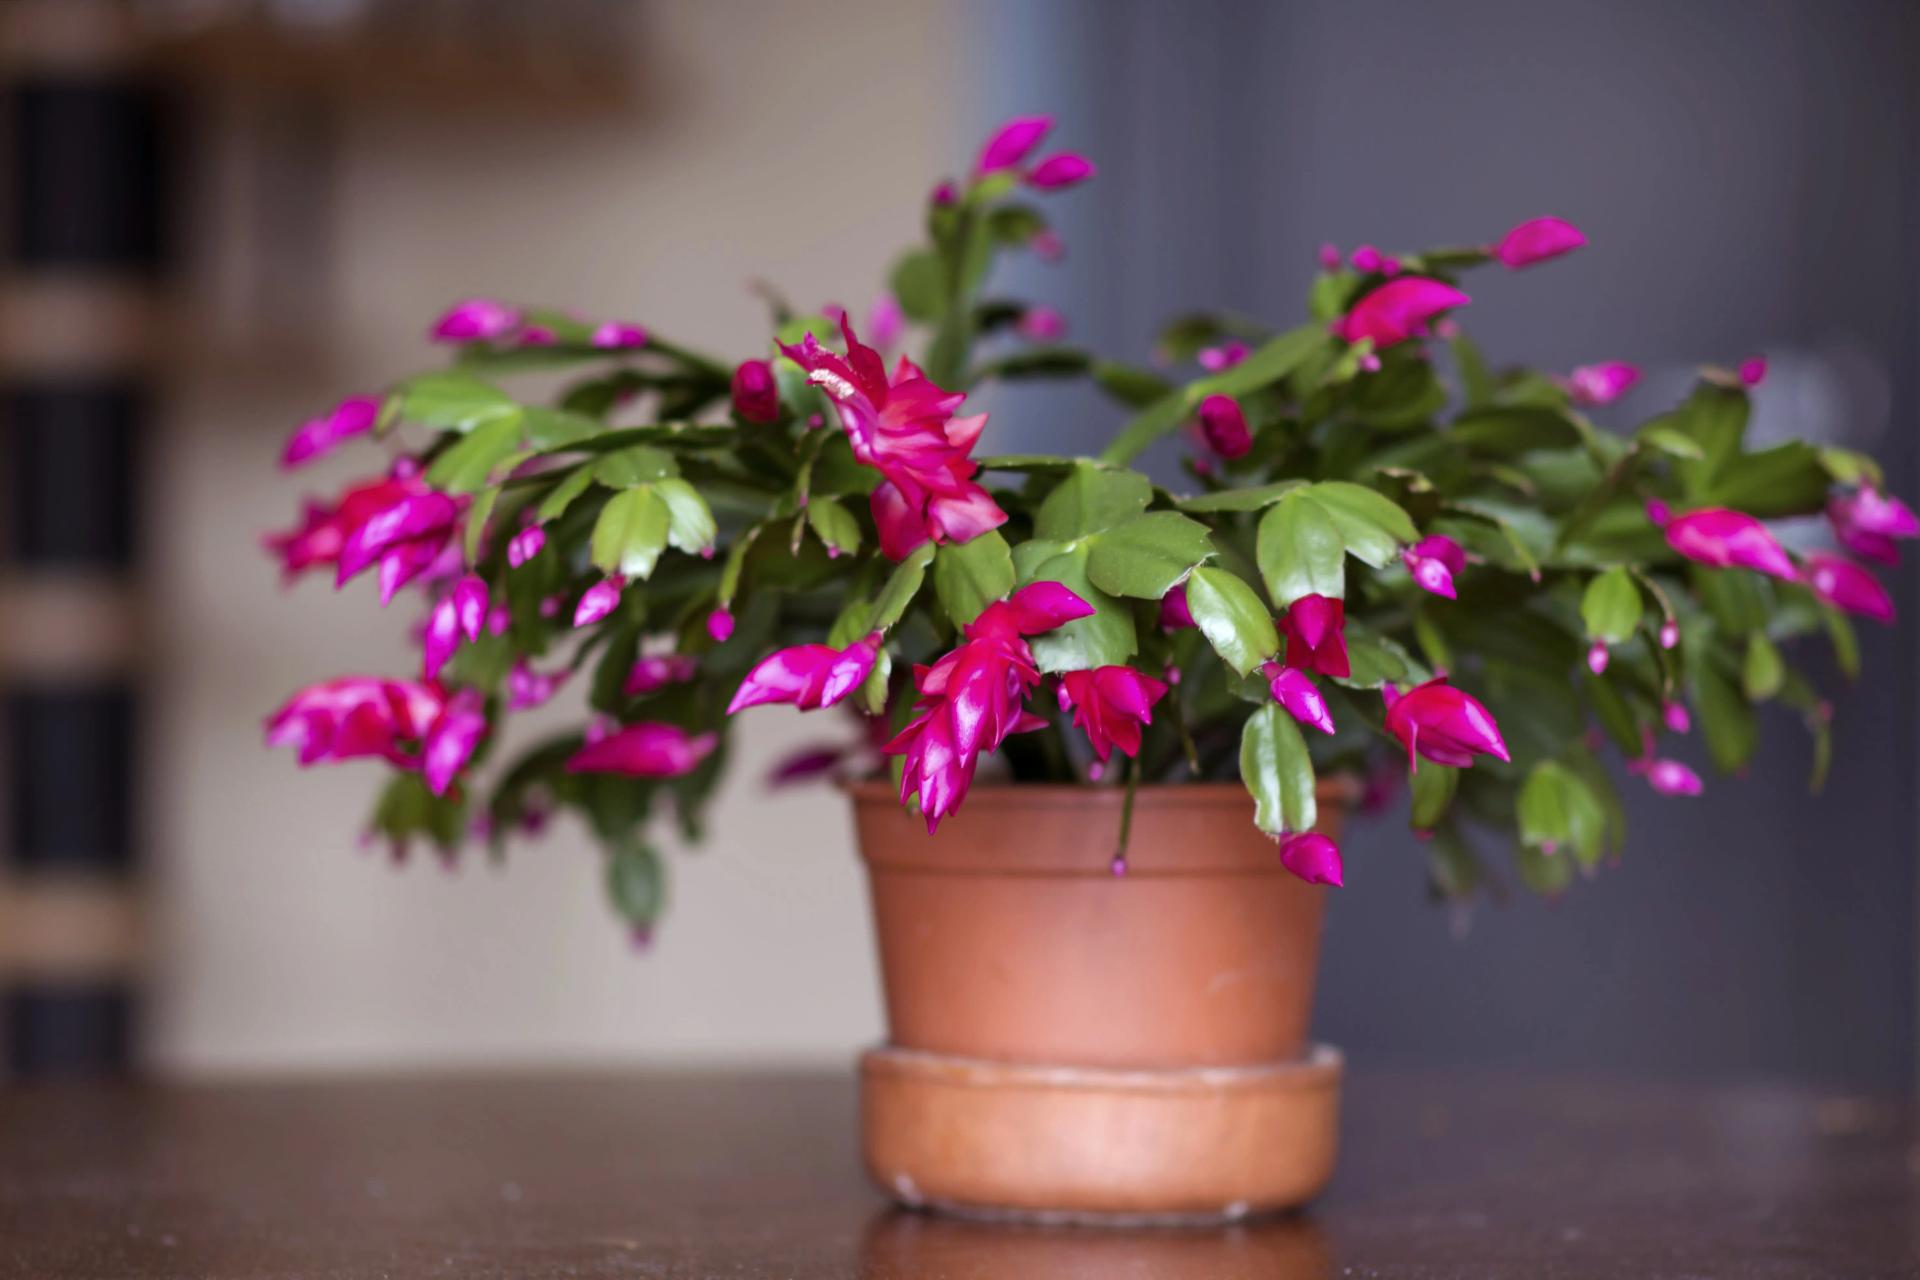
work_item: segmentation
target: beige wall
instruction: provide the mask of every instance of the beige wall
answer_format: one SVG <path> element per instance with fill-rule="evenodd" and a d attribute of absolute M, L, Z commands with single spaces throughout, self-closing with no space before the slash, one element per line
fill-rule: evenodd
<path fill-rule="evenodd" d="M 261 749 L 259 718 L 294 686 L 333 673 L 405 669 L 407 608 L 379 611 L 365 582 L 337 597 L 317 579 L 283 594 L 255 537 L 288 519 L 299 495 L 368 468 L 368 453 L 294 480 L 276 478 L 271 461 L 286 430 L 334 394 L 379 382 L 433 358 L 420 335 L 438 305 L 472 291 L 560 303 L 740 353 L 764 339 L 764 310 L 742 287 L 755 274 L 780 283 L 796 300 L 865 306 L 894 247 L 911 238 L 929 181 L 962 160 L 951 119 L 956 35 L 929 5 L 674 3 L 644 9 L 643 108 L 619 123 L 430 122 L 374 113 L 347 122 L 332 155 L 329 290 L 317 352 L 245 343 L 194 364 L 170 410 L 152 520 L 158 605 L 150 646 L 158 690 L 149 739 L 156 901 L 150 1044 L 157 1064 L 178 1071 L 477 1062 L 629 1059 L 839 1061 L 880 1027 L 864 900 L 839 802 L 827 791 L 767 795 L 757 778 L 781 747 L 839 727 L 772 710 L 756 713 L 706 847 L 672 850 L 673 906 L 651 954 L 634 955 L 601 899 L 598 857 L 577 831 L 565 828 L 496 869 L 475 855 L 450 874 L 425 855 L 399 871 L 354 846 L 379 770 L 361 765 L 298 771 L 288 753 Z M 205 274 L 216 282 L 247 237 L 214 208 Z M 224 180 L 217 146 L 202 178 L 216 190 Z"/>

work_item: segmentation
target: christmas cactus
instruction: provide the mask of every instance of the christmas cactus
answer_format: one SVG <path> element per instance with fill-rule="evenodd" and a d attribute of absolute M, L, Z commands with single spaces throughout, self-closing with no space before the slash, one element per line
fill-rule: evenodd
<path fill-rule="evenodd" d="M 614 903 L 639 928 L 663 901 L 658 832 L 669 819 L 695 839 L 740 716 L 768 703 L 850 715 L 840 740 L 787 762 L 779 776 L 885 774 L 933 832 L 979 776 L 1106 786 L 1241 779 L 1282 863 L 1306 880 L 1341 883 L 1340 851 L 1314 828 L 1317 780 L 1348 775 L 1375 793 L 1404 776 L 1437 891 L 1470 896 L 1492 879 L 1475 848 L 1508 831 L 1521 880 L 1550 893 L 1619 852 L 1625 834 L 1615 779 L 1690 796 L 1702 779 L 1667 746 L 1697 726 L 1713 765 L 1737 771 L 1753 753 L 1760 704 L 1790 707 L 1813 733 L 1824 769 L 1831 711 L 1782 646 L 1821 631 L 1848 676 L 1857 664 L 1848 613 L 1889 620 L 1889 596 L 1856 558 L 1889 562 L 1920 526 L 1863 455 L 1795 443 L 1750 450 L 1744 432 L 1764 364 L 1705 370 L 1687 398 L 1623 434 L 1598 429 L 1582 411 L 1626 396 L 1638 371 L 1615 362 L 1555 375 L 1490 367 L 1462 328 L 1471 271 L 1529 268 L 1585 245 L 1569 222 L 1537 218 L 1484 246 L 1406 253 L 1324 248 L 1303 325 L 1278 331 L 1246 317 L 1195 314 L 1168 327 L 1148 369 L 1065 345 L 1060 315 L 988 291 L 1002 254 L 1060 255 L 1039 201 L 1094 174 L 1075 153 L 1039 155 L 1050 122 L 1035 117 L 997 131 L 965 179 L 939 184 L 926 207 L 926 243 L 898 260 L 888 299 L 858 326 L 842 311 L 797 315 L 775 300 L 772 342 L 743 362 L 702 354 L 640 326 L 478 299 L 455 305 L 433 328 L 453 365 L 341 405 L 295 433 L 284 459 L 294 467 L 356 436 L 386 450 L 387 466 L 269 540 L 287 575 L 368 576 L 420 618 L 418 667 L 400 675 L 335 679 L 300 691 L 268 721 L 268 738 L 311 762 L 377 756 L 393 767 L 372 826 L 399 850 L 420 836 L 450 851 L 472 833 L 501 843 L 572 810 L 605 845 Z M 966 412 L 968 394 L 993 381 L 1086 378 L 1113 400 L 1117 434 L 1101 456 L 996 455 L 979 447 L 985 416 Z M 1825 512 L 1842 553 L 1789 553 L 1764 521 Z M 543 737 L 514 725 L 517 713 L 564 700 L 575 724 Z M 1174 484 L 1134 464 L 1163 440 L 1185 456 Z"/>

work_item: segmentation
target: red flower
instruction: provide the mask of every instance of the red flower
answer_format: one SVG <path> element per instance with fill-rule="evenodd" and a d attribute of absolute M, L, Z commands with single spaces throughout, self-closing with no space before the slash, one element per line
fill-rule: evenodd
<path fill-rule="evenodd" d="M 1061 676 L 1059 695 L 1061 710 L 1072 710 L 1074 724 L 1085 731 L 1096 757 L 1104 764 L 1116 747 L 1128 757 L 1137 756 L 1144 726 L 1151 723 L 1151 707 L 1167 693 L 1168 685 L 1123 665 L 1108 665 L 1096 669 L 1067 672 Z"/>
<path fill-rule="evenodd" d="M 1439 764 L 1456 767 L 1470 767 L 1474 753 L 1487 754 L 1504 761 L 1511 759 L 1495 721 L 1482 704 L 1466 693 L 1447 684 L 1443 675 L 1399 695 L 1391 683 L 1382 690 L 1387 703 L 1386 728 L 1408 752 L 1410 766 L 1417 771 L 1417 756 L 1423 756 Z"/>
<path fill-rule="evenodd" d="M 1295 600 L 1278 622 L 1280 635 L 1286 641 L 1284 660 L 1286 666 L 1338 677 L 1349 677 L 1351 669 L 1344 634 L 1344 601 L 1313 593 Z"/>
<path fill-rule="evenodd" d="M 779 418 L 780 406 L 778 386 L 771 365 L 766 360 L 747 360 L 737 367 L 731 380 L 731 398 L 734 410 L 742 420 L 757 424 L 771 424 Z"/>

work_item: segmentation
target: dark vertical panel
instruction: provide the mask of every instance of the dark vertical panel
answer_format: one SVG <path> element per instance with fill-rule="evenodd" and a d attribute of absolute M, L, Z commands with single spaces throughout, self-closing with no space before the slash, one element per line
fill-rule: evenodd
<path fill-rule="evenodd" d="M 25 80 L 14 85 L 9 113 L 13 134 L 5 153 L 11 160 L 8 188 L 17 195 L 8 256 L 16 265 L 39 268 L 110 268 L 144 270 L 159 266 L 166 246 L 160 101 L 153 90 L 115 79 L 67 77 Z"/>
<path fill-rule="evenodd" d="M 121 873 L 131 868 L 134 842 L 134 701 L 128 688 L 110 686 L 14 689 L 5 696 L 6 790 L 11 798 L 6 846 L 13 869 L 23 872 L 59 871 Z"/>
<path fill-rule="evenodd" d="M 68 378 L 55 381 L 24 381 L 0 390 L 0 439 L 8 453 L 3 469 L 8 527 L 6 541 L 16 559 L 28 567 L 126 568 L 134 558 L 138 461 L 149 409 L 139 384 L 127 380 Z"/>
<path fill-rule="evenodd" d="M 103 983 L 21 986 L 2 997 L 4 1034 L 0 1034 L 8 1074 L 21 1081 L 123 1073 L 130 1066 L 134 1012 L 127 984 L 116 981 Z"/>

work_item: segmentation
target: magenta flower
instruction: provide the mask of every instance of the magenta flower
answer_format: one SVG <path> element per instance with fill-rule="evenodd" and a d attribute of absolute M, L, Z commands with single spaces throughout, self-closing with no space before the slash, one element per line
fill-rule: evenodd
<path fill-rule="evenodd" d="M 370 431 L 378 417 L 381 403 L 376 397 L 356 396 L 341 400 L 328 416 L 311 420 L 302 425 L 288 440 L 281 458 L 281 468 L 291 470 L 327 454 L 344 441 Z"/>
<path fill-rule="evenodd" d="M 1523 222 L 1511 230 L 1488 251 L 1508 268 L 1517 269 L 1566 254 L 1586 244 L 1588 239 L 1576 226 L 1561 219 L 1546 217 Z"/>
<path fill-rule="evenodd" d="M 1016 330 L 1022 337 L 1034 342 L 1051 342 L 1060 340 L 1066 335 L 1067 325 L 1064 315 L 1056 309 L 1048 306 L 1032 306 L 1023 312 L 1016 324 Z"/>
<path fill-rule="evenodd" d="M 1590 644 L 1586 654 L 1586 664 L 1593 675 L 1602 676 L 1610 664 L 1610 648 L 1603 639 L 1595 639 Z"/>
<path fill-rule="evenodd" d="M 1454 577 L 1465 569 L 1466 557 L 1463 548 L 1454 540 L 1444 535 L 1434 534 L 1402 551 L 1402 559 L 1415 583 L 1428 592 L 1450 599 L 1457 599 Z"/>
<path fill-rule="evenodd" d="M 468 641 L 477 640 L 485 623 L 488 610 L 488 591 L 484 581 L 470 574 L 463 577 L 431 610 L 423 633 L 423 676 L 433 681 L 458 647 L 463 634 Z"/>
<path fill-rule="evenodd" d="M 916 795 L 930 832 L 962 802 L 973 778 L 980 753 L 994 751 L 1009 734 L 1045 726 L 1045 720 L 1022 710 L 1021 704 L 1041 678 L 1024 637 L 1044 632 L 1094 612 L 1093 607 L 1059 583 L 1045 582 L 1022 588 L 1006 600 L 991 604 L 963 629 L 964 642 L 931 665 L 914 669 L 917 694 L 914 719 L 884 749 L 885 754 L 905 756 L 900 800 Z"/>
<path fill-rule="evenodd" d="M 596 348 L 610 350 L 623 350 L 643 347 L 648 341 L 648 331 L 639 324 L 610 321 L 598 325 L 592 332 L 589 343 Z"/>
<path fill-rule="evenodd" d="M 1752 387 L 1760 385 L 1766 378 L 1768 371 L 1768 360 L 1763 356 L 1755 356 L 1742 361 L 1737 370 L 1739 379 L 1744 386 Z"/>
<path fill-rule="evenodd" d="M 1058 190 L 1076 185 L 1095 176 L 1097 171 L 1093 163 L 1084 156 L 1077 153 L 1068 152 L 1051 155 L 1041 160 L 1024 176 L 1028 185 L 1041 190 Z"/>
<path fill-rule="evenodd" d="M 350 485 L 332 507 L 309 500 L 304 505 L 301 525 L 290 530 L 265 536 L 264 542 L 269 551 L 281 560 L 285 577 L 291 579 L 312 568 L 337 564 L 348 536 L 376 513 L 386 510 L 402 498 L 430 491 L 416 475 L 396 475 Z"/>
<path fill-rule="evenodd" d="M 401 488 L 387 491 L 385 504 L 375 507 L 371 497 L 357 524 L 346 530 L 336 563 L 336 585 L 342 585 L 377 562 L 381 603 L 388 603 L 400 588 L 434 564 L 449 543 L 465 501 L 427 488 L 424 482 L 411 478 L 397 483 Z"/>
<path fill-rule="evenodd" d="M 1417 758 L 1422 756 L 1438 764 L 1456 767 L 1470 767 L 1477 752 L 1505 761 L 1511 759 L 1497 725 L 1484 706 L 1468 694 L 1452 686 L 1441 675 L 1400 695 L 1392 684 L 1385 685 L 1382 693 L 1387 705 L 1385 727 L 1407 750 L 1411 770 L 1417 770 Z"/>
<path fill-rule="evenodd" d="M 1685 734 L 1689 732 L 1691 727 L 1691 718 L 1685 703 L 1675 700 L 1663 702 L 1662 711 L 1662 719 L 1667 728 L 1674 733 Z"/>
<path fill-rule="evenodd" d="M 521 322 L 521 315 L 516 309 L 493 299 L 475 298 L 458 302 L 439 318 L 431 332 L 432 339 L 448 342 L 489 341 L 503 336 L 517 328 Z"/>
<path fill-rule="evenodd" d="M 1335 726 L 1324 697 L 1312 680 L 1303 670 L 1270 661 L 1263 665 L 1262 673 L 1269 679 L 1271 696 L 1296 720 L 1330 734 L 1335 732 Z"/>
<path fill-rule="evenodd" d="M 1223 394 L 1211 394 L 1203 400 L 1198 411 L 1198 421 L 1201 433 L 1207 444 L 1215 453 L 1228 460 L 1240 458 L 1252 449 L 1252 436 L 1241 407 L 1234 398 Z"/>
<path fill-rule="evenodd" d="M 1336 843 L 1328 837 L 1314 832 L 1288 834 L 1280 840 L 1279 852 L 1281 863 L 1289 871 L 1309 884 L 1326 884 L 1338 887 L 1343 886 L 1343 865 L 1340 851 Z"/>
<path fill-rule="evenodd" d="M 937 207 L 950 207 L 958 202 L 958 191 L 954 183 L 950 180 L 943 180 L 934 187 L 929 196 L 929 203 Z"/>
<path fill-rule="evenodd" d="M 1704 788 L 1702 780 L 1696 771 L 1678 760 L 1658 759 L 1629 765 L 1630 771 L 1643 773 L 1652 789 L 1664 795 L 1675 796 L 1692 796 L 1701 794 Z"/>
<path fill-rule="evenodd" d="M 1138 756 L 1143 728 L 1151 723 L 1151 707 L 1167 693 L 1169 685 L 1123 665 L 1107 665 L 1095 669 L 1066 672 L 1061 676 L 1058 696 L 1061 709 L 1072 713 L 1073 723 L 1084 731 L 1098 760 L 1104 764 L 1116 748 L 1129 757 Z"/>
<path fill-rule="evenodd" d="M 735 370 L 731 384 L 731 395 L 734 411 L 744 421 L 759 424 L 773 423 L 779 418 L 780 406 L 778 386 L 770 362 L 756 359 L 742 362 Z"/>
<path fill-rule="evenodd" d="M 1867 559 L 1886 564 L 1898 563 L 1898 553 L 1894 540 L 1920 537 L 1920 521 L 1912 510 L 1898 498 L 1885 496 L 1872 486 L 1862 486 L 1848 493 L 1835 495 L 1828 500 L 1827 513 L 1836 537 L 1846 549 Z"/>
<path fill-rule="evenodd" d="M 588 588 L 582 595 L 576 607 L 572 622 L 574 628 L 588 626 L 600 621 L 612 613 L 619 604 L 626 581 L 622 575 L 612 575 Z"/>
<path fill-rule="evenodd" d="M 844 315 L 840 323 L 848 351 L 844 358 L 826 350 L 808 333 L 801 345 L 782 348 L 835 403 L 857 460 L 880 471 L 884 478 L 869 499 L 884 555 L 898 561 L 927 541 L 963 543 L 1006 522 L 1007 515 L 974 479 L 978 467 L 969 456 L 987 417 L 954 418 L 953 413 L 964 400 L 964 393 L 947 393 L 928 380 L 920 369 L 902 356 L 890 382 L 878 353 L 859 342 Z"/>
<path fill-rule="evenodd" d="M 976 163 L 975 176 L 982 176 L 1021 165 L 1036 148 L 1054 125 L 1052 116 L 1015 117 L 1001 125 L 987 140 Z"/>
<path fill-rule="evenodd" d="M 1379 272 L 1382 268 L 1385 259 L 1378 249 L 1370 244 L 1364 244 L 1355 248 L 1349 256 L 1348 262 L 1355 271 L 1365 274 Z"/>
<path fill-rule="evenodd" d="M 711 639 L 718 644 L 724 644 L 733 634 L 735 623 L 734 617 L 727 608 L 722 607 L 712 610 L 706 620 L 706 629 Z"/>
<path fill-rule="evenodd" d="M 422 774 L 430 790 L 436 795 L 444 795 L 471 758 L 488 727 L 484 711 L 484 697 L 475 689 L 462 689 L 449 700 L 443 713 L 428 730 L 422 746 Z"/>
<path fill-rule="evenodd" d="M 629 697 L 641 696 L 672 685 L 691 681 L 698 673 L 698 663 L 692 656 L 679 654 L 667 654 L 638 658 L 632 667 L 623 685 L 623 693 Z"/>
<path fill-rule="evenodd" d="M 1401 276 L 1388 281 L 1359 299 L 1334 326 L 1335 335 L 1351 343 L 1370 338 L 1377 350 L 1417 337 L 1425 336 L 1434 322 L 1446 311 L 1471 302 L 1467 294 L 1442 282 L 1418 276 Z"/>
<path fill-rule="evenodd" d="M 1638 367 L 1629 363 L 1616 361 L 1576 367 L 1564 381 L 1573 404 L 1585 406 L 1604 406 L 1617 400 L 1640 380 L 1641 373 Z"/>
<path fill-rule="evenodd" d="M 1752 516 L 1726 508 L 1708 508 L 1669 518 L 1664 529 L 1668 543 L 1680 556 L 1714 567 L 1743 567 L 1788 581 L 1796 581 L 1799 575 L 1787 553 L 1763 523 Z"/>
<path fill-rule="evenodd" d="M 1866 569 L 1838 556 L 1816 553 L 1806 557 L 1805 583 L 1817 598 L 1834 607 L 1884 623 L 1891 623 L 1896 615 L 1892 599 L 1882 584 Z"/>
<path fill-rule="evenodd" d="M 525 710 L 536 708 L 550 700 L 566 682 L 569 672 L 564 668 L 551 673 L 538 672 L 525 658 L 518 658 L 508 673 L 507 682 L 510 709 Z"/>
<path fill-rule="evenodd" d="M 640 778 L 666 778 L 682 776 L 696 768 L 715 748 L 719 738 L 712 732 L 693 735 L 677 725 L 659 722 L 641 722 L 627 726 L 587 743 L 565 763 L 569 773 L 611 773 Z"/>
<path fill-rule="evenodd" d="M 544 547 L 546 540 L 544 529 L 539 524 L 531 524 L 516 533 L 508 543 L 507 557 L 510 568 L 519 568 L 538 555 Z"/>
<path fill-rule="evenodd" d="M 300 689 L 266 721 L 266 743 L 270 746 L 293 745 L 300 765 L 370 757 L 382 758 L 404 768 L 417 768 L 420 759 L 414 749 L 445 710 L 446 696 L 437 685 L 369 677 L 344 677 Z"/>
<path fill-rule="evenodd" d="M 1252 351 L 1245 342 L 1231 341 L 1220 346 L 1203 348 L 1197 354 L 1198 363 L 1207 371 L 1213 373 L 1221 372 L 1243 362 Z"/>
<path fill-rule="evenodd" d="M 824 644 L 808 644 L 779 650 L 760 661 L 748 672 L 727 708 L 728 714 L 768 703 L 791 704 L 806 712 L 834 705 L 858 689 L 874 668 L 882 638 L 880 632 L 873 632 L 840 650 Z"/>
<path fill-rule="evenodd" d="M 1344 633 L 1344 601 L 1317 594 L 1311 594 L 1295 600 L 1278 620 L 1279 633 L 1285 642 L 1284 664 L 1289 667 L 1340 677 L 1350 676 L 1350 665 Z"/>
<path fill-rule="evenodd" d="M 1166 630 L 1193 628 L 1196 624 L 1191 614 L 1187 598 L 1186 584 L 1182 582 L 1170 589 L 1160 600 L 1159 625 Z"/>

